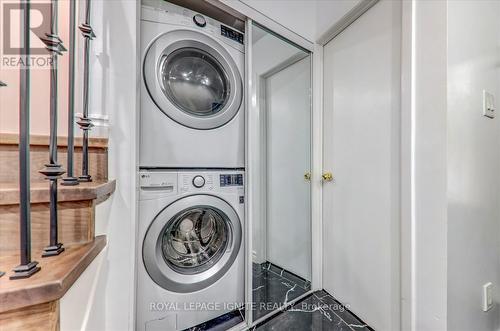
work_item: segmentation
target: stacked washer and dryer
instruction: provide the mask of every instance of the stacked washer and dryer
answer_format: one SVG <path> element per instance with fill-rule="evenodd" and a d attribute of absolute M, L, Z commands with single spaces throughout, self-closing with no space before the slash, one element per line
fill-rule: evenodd
<path fill-rule="evenodd" d="M 137 330 L 182 330 L 199 324 L 235 309 L 244 302 L 244 247 L 243 242 L 244 200 L 244 112 L 242 75 L 244 66 L 243 34 L 208 17 L 164 1 L 142 0 L 141 20 L 142 74 L 140 130 L 139 213 L 138 223 Z"/>

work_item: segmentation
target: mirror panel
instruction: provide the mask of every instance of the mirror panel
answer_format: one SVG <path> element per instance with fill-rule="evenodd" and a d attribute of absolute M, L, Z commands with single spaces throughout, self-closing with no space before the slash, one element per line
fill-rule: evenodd
<path fill-rule="evenodd" d="M 250 109 L 253 128 L 259 133 L 252 136 L 254 156 L 249 165 L 254 168 L 254 187 L 252 229 L 252 322 L 257 321 L 272 312 L 281 309 L 291 301 L 308 292 L 311 286 L 311 216 L 310 179 L 311 157 L 311 57 L 310 53 L 254 23 L 252 27 Z"/>

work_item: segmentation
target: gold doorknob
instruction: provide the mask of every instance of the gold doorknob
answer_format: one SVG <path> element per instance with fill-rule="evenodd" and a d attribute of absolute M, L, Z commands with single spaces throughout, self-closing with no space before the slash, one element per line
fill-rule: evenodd
<path fill-rule="evenodd" d="M 322 176 L 323 180 L 329 182 L 333 180 L 333 176 L 331 172 L 324 172 Z"/>
<path fill-rule="evenodd" d="M 310 181 L 311 179 L 311 174 L 310 172 L 306 172 L 304 175 L 304 179 L 307 181 Z"/>

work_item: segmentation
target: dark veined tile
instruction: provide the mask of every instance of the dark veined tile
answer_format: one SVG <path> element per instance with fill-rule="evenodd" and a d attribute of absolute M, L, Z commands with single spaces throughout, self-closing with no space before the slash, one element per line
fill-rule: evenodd
<path fill-rule="evenodd" d="M 275 310 L 282 309 L 287 303 L 304 294 L 308 290 L 306 290 L 298 284 L 293 282 L 277 273 L 270 270 L 271 269 L 264 268 L 258 273 L 253 275 L 252 291 L 253 293 L 253 304 L 252 308 L 253 314 L 253 319 L 256 320 Z"/>
<path fill-rule="evenodd" d="M 286 311 L 278 314 L 254 329 L 257 331 L 277 331 L 281 330 L 302 331 L 352 331 L 338 316 L 329 311 L 325 304 L 315 296 L 311 295 L 297 303 Z"/>
<path fill-rule="evenodd" d="M 330 311 L 337 315 L 349 325 L 352 329 L 356 330 L 365 331 L 373 330 L 373 329 L 349 311 L 347 307 L 341 303 L 328 293 L 324 291 L 318 291 L 313 294 L 327 306 Z"/>

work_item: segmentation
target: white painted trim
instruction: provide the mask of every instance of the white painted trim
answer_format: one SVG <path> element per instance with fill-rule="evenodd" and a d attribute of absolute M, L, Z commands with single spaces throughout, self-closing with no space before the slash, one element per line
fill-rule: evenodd
<path fill-rule="evenodd" d="M 412 59 L 411 63 L 412 153 L 412 194 L 411 249 L 411 308 L 411 330 L 447 330 L 447 324 L 447 1 L 424 1 L 412 0 Z"/>
<path fill-rule="evenodd" d="M 339 34 L 355 21 L 362 15 L 377 3 L 380 0 L 363 0 L 360 2 L 348 12 L 334 25 L 325 32 L 318 38 L 317 43 L 321 45 L 325 45 Z"/>
<path fill-rule="evenodd" d="M 252 305 L 249 303 L 253 302 L 252 294 L 252 226 L 253 212 L 251 207 L 253 202 L 253 187 L 252 183 L 254 179 L 253 173 L 253 169 L 250 165 L 250 151 L 254 148 L 249 126 L 251 114 L 250 113 L 252 98 L 251 92 L 252 88 L 252 20 L 248 18 L 246 22 L 245 55 L 245 131 L 245 217 L 245 267 L 245 303 L 246 301 L 245 314 L 246 324 L 251 327 L 252 321 Z"/>
<path fill-rule="evenodd" d="M 312 93 L 311 99 L 312 105 L 312 152 L 311 185 L 311 207 L 312 261 L 312 280 L 311 282 L 313 290 L 319 290 L 323 288 L 322 276 L 323 256 L 323 235 L 322 188 L 322 183 L 321 176 L 323 169 L 323 46 L 315 43 L 314 51 L 311 55 L 312 69 L 312 87 L 311 85 Z"/>
<path fill-rule="evenodd" d="M 412 23 L 413 10 L 411 1 L 402 1 L 401 60 L 401 146 L 400 153 L 401 161 L 400 165 L 401 177 L 401 201 L 400 212 L 401 226 L 400 249 L 400 281 L 401 307 L 400 330 L 412 330 L 412 293 L 412 201 L 412 110 L 412 62 L 414 58 L 412 54 L 414 39 Z"/>
<path fill-rule="evenodd" d="M 312 41 L 308 40 L 282 25 L 278 23 L 269 17 L 260 12 L 246 4 L 240 1 L 218 0 L 223 4 L 227 6 L 232 8 L 242 14 L 246 16 L 250 19 L 272 31 L 305 49 L 312 52 L 314 49 L 314 45 Z M 248 36 L 248 31 L 246 28 L 246 39 L 250 39 Z"/>
<path fill-rule="evenodd" d="M 268 189 L 267 191 L 268 175 L 267 163 L 268 157 L 268 147 L 267 143 L 268 131 L 267 129 L 268 121 L 267 111 L 266 78 L 261 76 L 256 78 L 259 80 L 255 82 L 256 86 L 255 90 L 259 97 L 257 101 L 259 104 L 258 108 L 259 110 L 260 128 L 259 133 L 262 136 L 259 142 L 261 155 L 265 156 L 261 157 L 260 168 L 260 185 L 259 183 L 260 191 L 260 224 L 261 231 L 266 231 L 265 235 L 268 236 L 267 228 L 268 224 Z M 258 263 L 262 263 L 268 261 L 267 250 L 267 245 L 268 239 L 260 241 L 260 249 L 261 255 L 259 260 L 258 258 Z"/>
<path fill-rule="evenodd" d="M 135 25 L 136 41 L 136 86 L 135 125 L 134 137 L 135 143 L 132 153 L 132 163 L 135 169 L 135 173 L 137 174 L 139 170 L 139 147 L 140 141 L 139 137 L 140 131 L 140 118 L 141 88 L 141 70 L 142 66 L 141 47 L 141 23 L 140 19 L 141 15 L 141 2 L 136 2 L 136 27 Z M 133 191 L 131 201 L 134 201 L 135 205 L 133 209 L 134 214 L 133 218 L 134 222 L 131 223 L 132 233 L 131 237 L 135 239 L 133 245 L 133 253 L 131 257 L 132 261 L 133 274 L 131 282 L 131 305 L 130 310 L 132 313 L 129 319 L 129 330 L 136 330 L 136 318 L 137 314 L 136 309 L 137 281 L 137 254 L 139 243 L 143 241 L 138 236 L 138 228 L 139 208 L 138 189 L 139 185 L 138 180 L 138 176 L 134 176 L 130 179 L 133 183 L 131 187 Z"/>
<path fill-rule="evenodd" d="M 290 57 L 281 63 L 278 64 L 264 73 L 260 75 L 265 80 L 271 76 L 281 71 L 307 57 L 312 53 L 306 52 L 302 53 L 298 53 Z"/>

